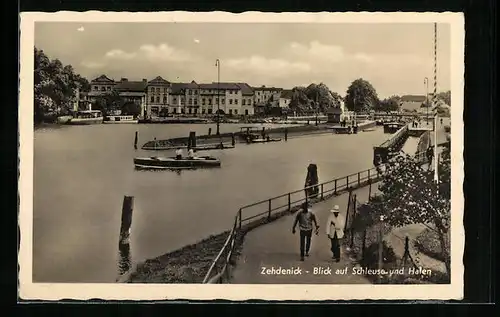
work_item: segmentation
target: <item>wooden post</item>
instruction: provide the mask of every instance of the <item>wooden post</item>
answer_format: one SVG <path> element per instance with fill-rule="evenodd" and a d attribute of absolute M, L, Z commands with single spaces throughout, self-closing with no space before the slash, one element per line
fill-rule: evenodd
<path fill-rule="evenodd" d="M 335 179 L 334 182 L 334 194 L 337 194 L 337 179 Z"/>
<path fill-rule="evenodd" d="M 368 201 L 369 201 L 371 197 L 372 185 L 371 179 L 367 180 L 369 181 L 369 188 L 368 197 Z"/>
<path fill-rule="evenodd" d="M 212 130 L 212 128 L 209 128 L 208 130 L 208 134 L 210 137 Z"/>
<path fill-rule="evenodd" d="M 122 243 L 120 240 L 118 250 L 119 248 L 119 257 L 120 255 L 119 264 L 119 275 L 121 276 L 129 271 L 131 267 L 130 246 L 131 245 L 127 242 L 128 243 Z"/>
<path fill-rule="evenodd" d="M 129 243 L 130 236 L 130 232 L 132 221 L 133 206 L 134 198 L 133 196 L 124 196 L 122 208 L 121 224 L 120 233 L 120 243 L 125 244 Z"/>
<path fill-rule="evenodd" d="M 262 139 L 265 139 L 265 127 L 263 127 L 262 129 L 261 136 L 262 134 Z"/>
<path fill-rule="evenodd" d="M 349 189 L 349 176 L 346 176 L 346 188 Z"/>
<path fill-rule="evenodd" d="M 134 149 L 138 150 L 137 149 L 138 139 L 138 131 L 136 131 L 135 134 L 134 145 Z"/>
<path fill-rule="evenodd" d="M 321 200 L 325 199 L 324 198 L 324 184 L 321 184 Z"/>
<path fill-rule="evenodd" d="M 291 212 L 291 195 L 292 194 L 288 193 L 288 211 Z"/>
<path fill-rule="evenodd" d="M 241 231 L 242 225 L 242 211 L 240 208 L 238 213 L 239 217 L 239 228 Z"/>
<path fill-rule="evenodd" d="M 370 169 L 366 172 L 368 172 L 368 180 L 370 181 L 371 180 Z"/>
<path fill-rule="evenodd" d="M 358 188 L 360 185 L 360 172 L 357 173 L 358 181 Z"/>
<path fill-rule="evenodd" d="M 287 141 L 288 133 L 288 128 L 285 128 L 284 131 L 284 137 L 285 141 Z"/>
<path fill-rule="evenodd" d="M 270 198 L 268 201 L 268 219 L 269 221 L 271 217 L 272 201 Z"/>
<path fill-rule="evenodd" d="M 235 145 L 235 134 L 233 133 L 231 133 L 231 143 L 234 148 Z"/>
<path fill-rule="evenodd" d="M 378 248 L 378 267 L 379 271 L 382 269 L 383 265 L 383 244 L 382 227 L 382 223 L 380 223 L 378 234 L 379 245 Z M 379 282 L 381 281 L 382 277 L 382 275 L 379 275 Z"/>
<path fill-rule="evenodd" d="M 192 131 L 191 131 L 189 135 L 188 144 L 188 148 L 196 148 L 196 132 Z"/>

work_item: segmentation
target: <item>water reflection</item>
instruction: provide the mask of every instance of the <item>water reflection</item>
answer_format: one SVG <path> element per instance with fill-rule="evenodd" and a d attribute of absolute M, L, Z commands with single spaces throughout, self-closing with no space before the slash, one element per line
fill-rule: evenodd
<path fill-rule="evenodd" d="M 131 261 L 130 244 L 128 243 L 121 243 L 120 241 L 119 246 L 119 261 L 118 265 L 119 273 L 120 276 L 124 274 L 131 269 Z"/>

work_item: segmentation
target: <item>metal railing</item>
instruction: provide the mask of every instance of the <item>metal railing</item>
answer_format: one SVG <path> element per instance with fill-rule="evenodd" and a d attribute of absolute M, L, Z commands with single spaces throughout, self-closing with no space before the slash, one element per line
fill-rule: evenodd
<path fill-rule="evenodd" d="M 223 280 L 229 278 L 229 272 L 232 256 L 234 252 L 238 235 L 245 230 L 244 226 L 261 221 L 268 222 L 272 220 L 275 215 L 294 212 L 303 202 L 310 201 L 320 201 L 335 195 L 364 186 L 369 185 L 379 180 L 386 169 L 386 163 L 375 167 L 345 176 L 290 192 L 241 207 L 235 216 L 232 228 L 223 246 L 213 261 L 206 274 L 202 283 L 222 283 Z M 419 160 L 421 164 L 425 162 L 424 156 L 416 152 L 415 157 Z M 308 196 L 305 192 L 311 189 L 318 189 L 317 194 Z"/>
<path fill-rule="evenodd" d="M 262 221 L 266 222 L 272 220 L 273 216 L 282 213 L 291 213 L 304 202 L 308 201 L 321 200 L 333 195 L 339 194 L 344 191 L 357 188 L 371 183 L 379 179 L 383 168 L 374 168 L 376 167 L 352 174 L 315 185 L 313 185 L 254 203 L 240 208 L 235 216 L 233 226 L 222 248 L 213 261 L 202 283 L 221 283 L 224 279 L 229 277 L 229 267 L 235 247 L 235 243 L 239 233 L 243 231 L 245 226 L 254 222 Z M 317 194 L 307 196 L 305 192 L 311 189 L 317 189 Z"/>

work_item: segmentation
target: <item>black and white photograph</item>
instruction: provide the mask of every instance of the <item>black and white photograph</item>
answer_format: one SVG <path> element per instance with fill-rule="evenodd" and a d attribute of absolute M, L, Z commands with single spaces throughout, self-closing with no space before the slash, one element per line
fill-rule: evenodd
<path fill-rule="evenodd" d="M 19 223 L 21 232 L 19 258 L 20 297 L 24 299 L 117 299 L 121 300 L 212 299 L 247 300 L 458 299 L 463 297 L 463 143 L 464 17 L 459 13 L 243 13 L 207 12 L 110 13 L 92 12 L 21 13 Z"/>

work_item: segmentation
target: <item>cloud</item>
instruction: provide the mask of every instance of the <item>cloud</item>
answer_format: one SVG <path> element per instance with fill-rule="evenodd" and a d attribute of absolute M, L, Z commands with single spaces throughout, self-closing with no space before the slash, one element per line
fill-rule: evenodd
<path fill-rule="evenodd" d="M 343 61 L 346 57 L 343 47 L 332 45 L 326 45 L 321 43 L 317 41 L 311 41 L 308 45 L 304 45 L 296 42 L 289 43 L 288 49 L 292 54 L 299 58 L 308 59 L 315 59 L 326 60 L 332 62 L 338 62 Z"/>
<path fill-rule="evenodd" d="M 82 26 L 78 28 L 77 31 L 82 32 L 86 29 Z"/>
<path fill-rule="evenodd" d="M 123 50 L 118 49 L 114 49 L 109 51 L 105 54 L 105 57 L 110 59 L 125 60 L 129 60 L 134 58 L 137 54 L 133 52 L 131 53 L 124 52 Z"/>
<path fill-rule="evenodd" d="M 102 68 L 107 65 L 104 63 L 103 63 L 88 61 L 83 61 L 79 64 L 82 66 L 89 69 L 97 69 Z"/>
<path fill-rule="evenodd" d="M 200 43 L 200 40 L 198 39 L 194 39 L 194 42 L 198 44 Z"/>
<path fill-rule="evenodd" d="M 276 59 L 268 58 L 261 56 L 256 55 L 246 58 L 231 59 L 225 62 L 222 62 L 222 68 L 224 64 L 233 69 L 240 71 L 249 72 L 272 75 L 285 75 L 293 73 L 308 73 L 311 69 L 309 64 L 301 62 L 293 62 L 283 59 Z"/>
<path fill-rule="evenodd" d="M 157 45 L 145 44 L 140 46 L 136 51 L 128 52 L 124 51 L 120 49 L 115 49 L 108 51 L 105 55 L 106 59 L 121 60 L 133 60 L 144 61 L 148 60 L 154 62 L 159 61 L 182 62 L 193 60 L 194 58 L 190 53 L 182 50 L 177 49 L 164 43 Z"/>

